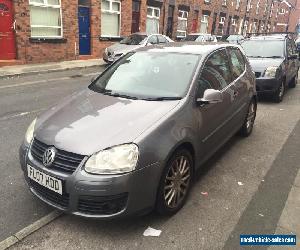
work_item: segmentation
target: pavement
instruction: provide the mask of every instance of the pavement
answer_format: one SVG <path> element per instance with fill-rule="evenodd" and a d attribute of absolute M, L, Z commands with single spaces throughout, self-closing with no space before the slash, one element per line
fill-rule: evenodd
<path fill-rule="evenodd" d="M 105 62 L 101 59 L 89 59 L 87 60 L 74 60 L 70 61 L 54 62 L 49 63 L 33 64 L 20 65 L 10 66 L 6 66 L 0 67 L 0 78 L 13 77 L 17 76 L 33 74 L 42 73 L 52 72 L 63 71 L 71 69 L 79 69 L 91 67 L 96 66 L 101 66 L 105 64 Z"/>
<path fill-rule="evenodd" d="M 288 90 L 282 103 L 275 104 L 268 100 L 259 101 L 256 124 L 252 135 L 247 138 L 233 137 L 203 168 L 198 174 L 185 207 L 173 217 L 162 217 L 152 213 L 145 216 L 109 221 L 90 220 L 63 214 L 56 214 L 54 210 L 30 194 L 23 180 L 23 175 L 18 162 L 18 147 L 23 139 L 27 126 L 39 114 L 67 95 L 87 87 L 91 78 L 104 70 L 103 66 L 92 67 L 58 72 L 50 72 L 38 75 L 25 75 L 8 79 L 0 79 L 0 212 L 0 250 L 2 240 L 9 239 L 15 244 L 9 249 L 143 249 L 242 249 L 239 245 L 239 234 L 244 233 L 273 233 L 277 232 L 294 233 L 298 235 L 298 246 L 292 249 L 300 249 L 299 211 L 300 205 L 299 149 L 300 145 L 300 84 L 294 89 Z M 163 231 L 159 237 L 144 237 L 143 232 L 149 226 Z M 205 191 L 209 195 L 201 195 Z M 277 249 L 288 249 L 281 247 Z"/>

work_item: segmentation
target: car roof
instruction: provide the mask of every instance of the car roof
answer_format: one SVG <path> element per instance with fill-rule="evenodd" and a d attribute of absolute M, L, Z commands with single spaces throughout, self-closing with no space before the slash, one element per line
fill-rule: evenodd
<path fill-rule="evenodd" d="M 248 39 L 253 40 L 285 40 L 287 36 L 284 34 L 270 34 L 268 35 L 258 35 L 250 36 L 250 38 Z"/>
<path fill-rule="evenodd" d="M 227 43 L 220 43 L 208 42 L 204 43 L 200 42 L 172 42 L 174 43 L 170 43 L 162 45 L 156 45 L 143 47 L 135 50 L 135 51 L 140 52 L 138 51 L 156 52 L 177 53 L 184 53 L 200 55 L 205 55 L 210 53 L 221 48 L 231 47 L 235 47 L 240 48 L 238 47 L 240 46 Z"/>

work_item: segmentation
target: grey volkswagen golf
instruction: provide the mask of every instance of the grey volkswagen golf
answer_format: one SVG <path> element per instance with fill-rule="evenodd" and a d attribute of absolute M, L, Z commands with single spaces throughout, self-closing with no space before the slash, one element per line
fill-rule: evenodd
<path fill-rule="evenodd" d="M 195 171 L 231 137 L 238 132 L 244 136 L 251 135 L 256 114 L 255 76 L 245 56 L 238 46 L 226 44 L 189 44 L 175 43 L 167 45 L 146 47 L 129 53 L 114 63 L 95 79 L 86 90 L 73 94 L 35 119 L 28 128 L 24 141 L 20 148 L 20 160 L 26 181 L 32 193 L 51 206 L 76 215 L 94 218 L 109 218 L 127 215 L 145 213 L 153 208 L 161 214 L 170 215 L 176 213 L 184 204 L 187 198 Z"/>

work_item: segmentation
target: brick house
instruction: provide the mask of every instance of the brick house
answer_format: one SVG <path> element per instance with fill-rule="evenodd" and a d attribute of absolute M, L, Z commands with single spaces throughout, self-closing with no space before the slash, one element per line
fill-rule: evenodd
<path fill-rule="evenodd" d="M 134 32 L 163 33 L 174 39 L 183 37 L 192 32 L 211 33 L 218 35 L 266 31 L 280 31 L 279 24 L 287 23 L 286 17 L 287 11 L 280 18 L 277 9 L 286 9 L 282 4 L 274 0 L 151 0 L 25 0 L 0 0 L 0 60 L 10 60 L 14 63 L 31 63 L 94 58 L 100 58 L 104 49 L 113 42 L 119 41 L 121 37 L 126 36 Z"/>

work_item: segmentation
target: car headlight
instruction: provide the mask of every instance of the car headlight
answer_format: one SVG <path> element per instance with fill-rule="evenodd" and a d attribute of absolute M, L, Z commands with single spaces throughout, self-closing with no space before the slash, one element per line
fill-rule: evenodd
<path fill-rule="evenodd" d="M 117 174 L 130 172 L 134 170 L 136 166 L 138 159 L 138 149 L 137 145 L 133 144 L 122 144 L 124 145 L 115 146 L 111 148 L 101 151 L 91 156 L 87 161 L 85 165 L 85 171 L 89 173 L 96 174 Z"/>
<path fill-rule="evenodd" d="M 265 72 L 264 75 L 265 77 L 269 77 L 271 78 L 276 77 L 277 72 L 279 68 L 275 66 L 270 66 L 272 67 L 268 67 Z"/>
<path fill-rule="evenodd" d="M 35 118 L 31 123 L 28 128 L 25 135 L 25 139 L 26 143 L 30 144 L 33 138 L 34 129 L 36 122 L 37 119 Z"/>

